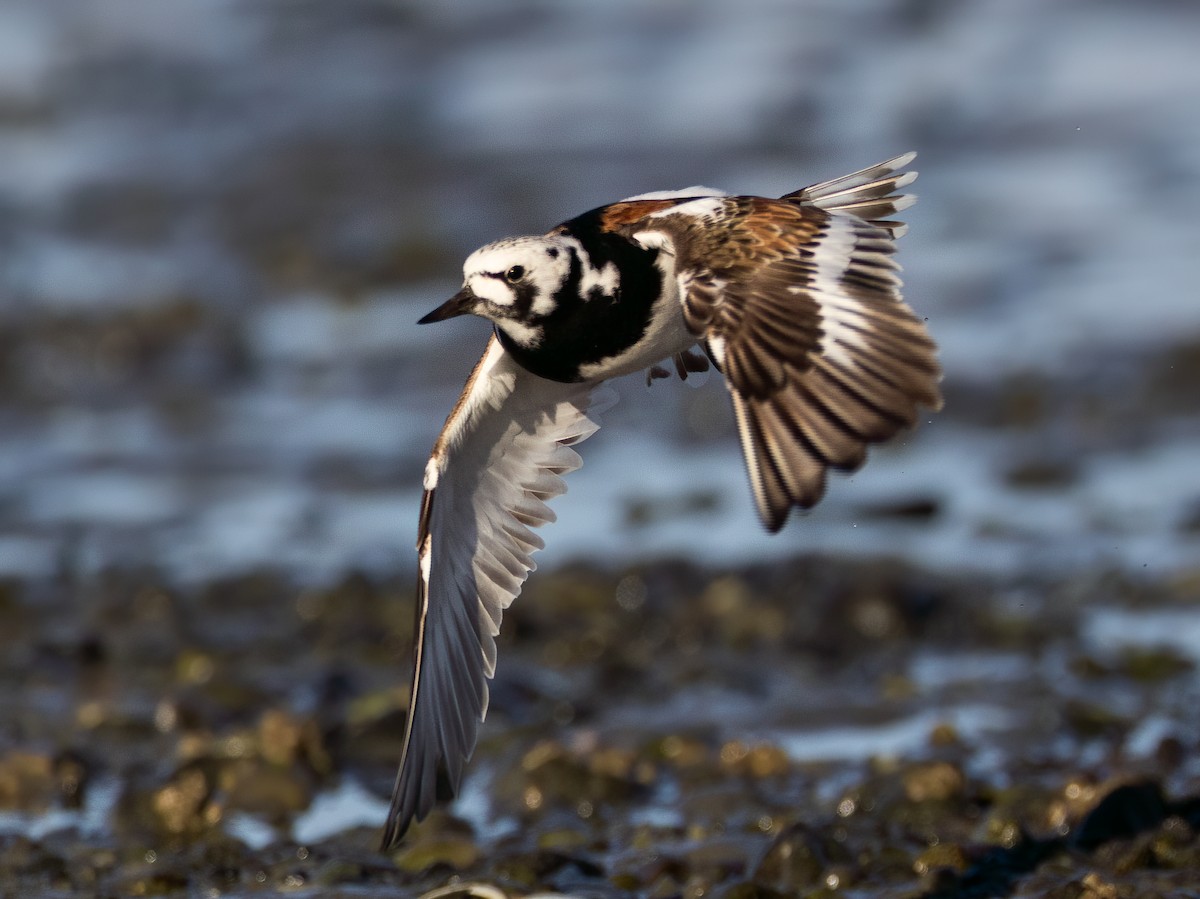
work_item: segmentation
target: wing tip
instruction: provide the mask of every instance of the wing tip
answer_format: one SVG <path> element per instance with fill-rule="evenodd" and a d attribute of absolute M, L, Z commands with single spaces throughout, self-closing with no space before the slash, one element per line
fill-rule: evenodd
<path fill-rule="evenodd" d="M 383 853 L 389 853 L 400 845 L 411 824 L 411 817 L 403 818 L 390 812 L 379 841 L 379 851 Z"/>
<path fill-rule="evenodd" d="M 406 758 L 398 772 L 387 814 L 380 839 L 379 848 L 381 852 L 388 852 L 399 846 L 412 824 L 424 817 L 425 812 L 421 810 L 422 801 L 419 795 L 415 794 L 409 782 L 409 771 Z"/>

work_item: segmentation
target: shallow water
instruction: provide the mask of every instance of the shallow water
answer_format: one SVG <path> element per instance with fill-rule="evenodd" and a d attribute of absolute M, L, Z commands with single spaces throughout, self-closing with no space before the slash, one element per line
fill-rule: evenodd
<path fill-rule="evenodd" d="M 369 693 L 402 681 L 401 651 L 424 455 L 488 333 L 477 320 L 418 329 L 414 321 L 456 289 L 461 259 L 484 240 L 537 230 L 619 196 L 694 183 L 775 195 L 914 148 L 922 174 L 902 251 L 908 297 L 942 345 L 947 408 L 832 486 L 821 507 L 768 538 L 755 521 L 722 384 L 626 381 L 561 500 L 539 564 L 547 575 L 578 559 L 617 579 L 600 590 L 635 644 L 648 615 L 688 602 L 727 572 L 784 572 L 801 557 L 834 560 L 788 590 L 784 620 L 808 620 L 841 562 L 869 567 L 891 559 L 958 584 L 947 601 L 969 614 L 972 582 L 1021 635 L 908 647 L 894 660 L 906 702 L 891 703 L 872 637 L 901 639 L 877 603 L 845 634 L 855 662 L 835 675 L 811 661 L 829 647 L 799 643 L 752 690 L 739 689 L 738 637 L 692 636 L 731 659 L 685 677 L 688 618 L 680 619 L 682 656 L 666 663 L 661 697 L 610 695 L 568 620 L 514 654 L 507 690 L 529 679 L 545 702 L 588 708 L 586 728 L 640 745 L 657 729 L 778 746 L 796 770 L 825 765 L 812 801 L 836 803 L 871 758 L 925 759 L 929 732 L 946 723 L 972 751 L 966 776 L 999 785 L 1031 776 L 1019 760 L 1026 745 L 1066 780 L 1076 764 L 1100 781 L 1149 768 L 1172 740 L 1186 756 L 1159 779 L 1179 796 L 1196 792 L 1195 680 L 1200 559 L 1200 266 L 1194 225 L 1200 182 L 1200 69 L 1192 60 L 1200 13 L 1191 3 L 1061 3 L 669 4 L 288 3 L 11 0 L 0 9 L 0 572 L 0 613 L 14 616 L 4 667 L 12 691 L 0 751 L 86 746 L 88 716 L 117 709 L 182 760 L 175 733 L 142 714 L 164 700 L 162 682 L 121 677 L 103 703 L 72 679 L 94 654 L 113 667 L 167 657 L 168 692 L 190 690 L 188 653 L 237 634 L 297 629 L 293 652 L 313 653 L 312 672 L 347 661 L 300 624 L 314 595 L 364 579 L 385 601 L 391 654 L 373 658 L 352 689 Z M 283 823 L 230 807 L 225 830 L 264 852 L 277 837 L 313 843 L 379 819 L 388 763 L 383 757 L 323 775 Z M 160 779 L 128 769 L 120 739 L 104 750 L 84 806 L 0 810 L 0 832 L 45 841 L 72 825 L 98 845 L 112 839 L 113 793 Z M 496 769 L 559 719 L 540 711 L 542 730 L 507 718 L 526 707 L 508 698 L 456 811 L 492 847 L 517 827 Z M 216 653 L 250 697 L 205 700 L 253 719 L 266 706 L 304 710 L 317 681 Z M 674 773 L 626 810 L 633 824 L 666 831 L 691 814 Z M 689 566 L 688 585 L 665 604 L 645 575 L 667 560 Z M 276 604 L 227 609 L 221 591 L 259 578 Z M 194 713 L 221 734 L 230 722 L 205 705 Z M 1055 738 L 1068 721 L 1099 736 Z M 596 852 L 618 868 L 623 848 Z"/>

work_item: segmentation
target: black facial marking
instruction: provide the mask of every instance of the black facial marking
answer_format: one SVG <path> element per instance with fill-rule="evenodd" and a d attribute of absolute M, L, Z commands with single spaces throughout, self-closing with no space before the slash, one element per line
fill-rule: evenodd
<path fill-rule="evenodd" d="M 552 259 L 556 259 L 559 254 L 558 248 L 554 247 L 547 247 L 547 255 Z"/>
<path fill-rule="evenodd" d="M 521 348 L 501 332 L 500 341 L 522 366 L 541 377 L 563 382 L 579 381 L 580 366 L 616 356 L 643 337 L 651 319 L 654 303 L 662 289 L 662 275 L 654 263 L 658 254 L 656 250 L 648 250 L 620 235 L 601 230 L 598 214 L 594 211 L 569 222 L 564 227 L 567 233 L 579 240 L 588 253 L 591 265 L 600 270 L 612 262 L 620 275 L 616 294 L 610 297 L 594 287 L 586 300 L 580 296 L 584 262 L 573 247 L 567 247 L 570 260 L 567 276 L 555 295 L 553 311 L 537 322 L 545 330 L 542 342 L 535 348 Z M 532 297 L 526 299 L 518 288 L 518 306 L 527 314 Z"/>
<path fill-rule="evenodd" d="M 514 300 L 512 304 L 504 306 L 489 304 L 497 316 L 522 321 L 527 320 L 530 316 L 531 308 L 535 299 L 536 288 L 534 284 L 518 281 L 514 283 L 509 277 L 512 267 L 504 273 L 496 272 L 485 272 L 486 276 L 504 283 L 514 296 Z M 512 268 L 521 268 L 518 265 Z"/>

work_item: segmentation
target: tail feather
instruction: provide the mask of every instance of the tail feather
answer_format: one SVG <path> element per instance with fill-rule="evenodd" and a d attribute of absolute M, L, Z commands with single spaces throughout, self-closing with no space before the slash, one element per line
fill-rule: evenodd
<path fill-rule="evenodd" d="M 786 195 L 782 198 L 834 212 L 849 213 L 886 229 L 897 239 L 908 229 L 903 223 L 887 219 L 916 202 L 915 195 L 898 193 L 917 179 L 917 172 L 904 170 L 915 158 L 916 152 L 909 152 L 851 174 L 803 188 Z"/>

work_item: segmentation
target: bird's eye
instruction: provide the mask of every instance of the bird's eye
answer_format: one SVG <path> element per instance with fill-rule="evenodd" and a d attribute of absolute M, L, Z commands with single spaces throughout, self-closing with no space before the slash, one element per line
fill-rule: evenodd
<path fill-rule="evenodd" d="M 507 270 L 505 274 L 505 280 L 511 284 L 519 281 L 525 276 L 525 267 L 518 265 L 514 265 Z"/>

